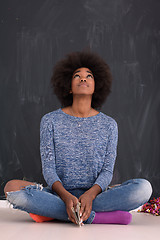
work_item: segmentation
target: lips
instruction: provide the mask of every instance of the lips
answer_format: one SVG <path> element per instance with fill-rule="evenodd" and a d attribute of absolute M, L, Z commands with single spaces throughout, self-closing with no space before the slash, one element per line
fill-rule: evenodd
<path fill-rule="evenodd" d="M 89 86 L 85 83 L 81 83 L 81 84 L 78 85 L 80 86 Z"/>

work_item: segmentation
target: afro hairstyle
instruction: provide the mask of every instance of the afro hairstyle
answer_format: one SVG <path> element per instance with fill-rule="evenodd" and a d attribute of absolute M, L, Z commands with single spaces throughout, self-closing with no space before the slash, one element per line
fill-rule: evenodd
<path fill-rule="evenodd" d="M 84 51 L 80 52 L 76 51 L 78 52 L 73 52 L 69 54 L 63 59 L 57 62 L 53 70 L 53 74 L 51 78 L 51 85 L 53 89 L 53 93 L 56 95 L 60 102 L 63 108 L 64 107 L 71 106 L 73 102 L 73 96 L 70 92 L 71 88 L 72 78 L 73 74 L 76 69 L 84 67 L 90 69 L 92 72 L 94 77 L 95 83 L 95 90 L 92 96 L 92 98 L 91 107 L 95 109 L 100 109 L 105 101 L 110 92 L 111 92 L 112 76 L 110 69 L 106 62 L 97 54 L 90 51 Z"/>

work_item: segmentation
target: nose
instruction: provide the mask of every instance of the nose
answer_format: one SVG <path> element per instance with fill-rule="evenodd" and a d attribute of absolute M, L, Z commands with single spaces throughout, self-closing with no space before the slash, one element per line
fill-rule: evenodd
<path fill-rule="evenodd" d="M 86 83 L 86 79 L 81 79 L 80 82 L 81 82 L 85 81 Z"/>

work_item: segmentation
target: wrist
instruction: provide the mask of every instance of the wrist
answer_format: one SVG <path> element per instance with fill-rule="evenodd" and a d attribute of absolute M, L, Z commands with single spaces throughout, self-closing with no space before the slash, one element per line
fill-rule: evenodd
<path fill-rule="evenodd" d="M 89 193 L 92 200 L 92 201 L 96 198 L 97 194 L 96 195 L 95 191 L 92 191 Z"/>
<path fill-rule="evenodd" d="M 62 193 L 60 197 L 65 203 L 66 203 L 66 202 L 71 195 L 68 191 L 66 191 Z"/>
<path fill-rule="evenodd" d="M 65 202 L 70 195 L 71 195 L 63 186 L 63 185 L 58 181 L 56 182 L 52 185 L 52 190 L 57 193 L 60 198 Z"/>
<path fill-rule="evenodd" d="M 93 188 L 92 186 L 88 191 L 92 200 L 94 200 L 98 194 L 102 192 L 102 190 L 99 185 L 95 184 L 94 186 L 93 184 Z"/>

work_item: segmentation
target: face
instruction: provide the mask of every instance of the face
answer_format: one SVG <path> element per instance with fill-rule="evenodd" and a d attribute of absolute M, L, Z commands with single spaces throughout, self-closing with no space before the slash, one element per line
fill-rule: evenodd
<path fill-rule="evenodd" d="M 72 93 L 73 95 L 76 94 L 92 95 L 94 92 L 95 88 L 95 84 L 94 77 L 90 69 L 86 68 L 80 68 L 74 71 L 72 78 L 72 85 L 71 83 Z"/>

